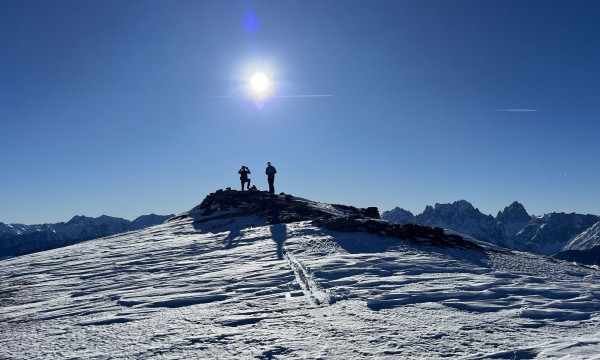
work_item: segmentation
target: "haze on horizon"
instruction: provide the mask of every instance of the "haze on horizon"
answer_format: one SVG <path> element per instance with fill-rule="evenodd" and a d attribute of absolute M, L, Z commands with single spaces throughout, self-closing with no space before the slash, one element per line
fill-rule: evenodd
<path fill-rule="evenodd" d="M 103 214 L 131 219 L 146 213 L 179 213 L 190 209 L 216 188 L 239 187 L 237 171 L 242 164 L 252 169 L 251 182 L 263 190 L 268 187 L 264 171 L 267 160 L 277 167 L 276 190 L 318 201 L 389 210 L 398 206 L 418 214 L 428 205 L 465 199 L 485 213 L 494 214 L 517 199 L 530 213 L 538 215 L 554 211 L 600 214 L 599 123 L 600 99 L 600 1 L 444 1 L 440 0 L 291 2 L 222 1 L 57 1 L 5 0 L 0 3 L 0 72 L 0 122 L 2 138 L 0 157 L 0 222 L 32 224 L 66 221 L 75 215 L 98 216 Z M 249 83 L 258 70 L 265 74 L 259 101 L 248 93 Z"/>

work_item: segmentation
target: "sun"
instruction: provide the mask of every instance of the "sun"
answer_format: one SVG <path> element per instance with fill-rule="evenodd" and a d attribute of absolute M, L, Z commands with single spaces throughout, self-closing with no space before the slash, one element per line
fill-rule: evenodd
<path fill-rule="evenodd" d="M 268 92 L 270 87 L 270 83 L 269 79 L 265 73 L 261 72 L 255 72 L 250 79 L 250 86 L 254 93 L 258 95 L 264 95 Z"/>

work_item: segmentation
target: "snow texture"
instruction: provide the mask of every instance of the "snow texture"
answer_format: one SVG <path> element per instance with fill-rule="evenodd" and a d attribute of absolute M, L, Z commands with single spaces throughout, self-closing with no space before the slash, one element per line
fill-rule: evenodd
<path fill-rule="evenodd" d="M 597 270 L 534 255 L 504 251 L 427 246 L 362 231 L 342 232 L 328 230 L 312 221 L 294 221 L 287 223 L 268 223 L 264 217 L 244 214 L 235 209 L 216 209 L 206 216 L 193 211 L 169 222 L 146 229 L 1 261 L 0 281 L 0 358 L 19 359 L 45 358 L 224 359 L 255 358 L 262 359 L 451 358 L 482 359 L 553 358 L 600 358 L 600 275 Z M 313 207 L 341 216 L 339 207 L 311 202 Z"/>

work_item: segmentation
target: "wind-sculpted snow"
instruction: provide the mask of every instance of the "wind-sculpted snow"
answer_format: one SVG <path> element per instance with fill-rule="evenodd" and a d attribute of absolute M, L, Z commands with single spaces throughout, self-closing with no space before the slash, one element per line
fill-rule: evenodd
<path fill-rule="evenodd" d="M 454 237 L 431 236 L 444 242 L 403 240 L 392 234 L 378 234 L 369 230 L 368 219 L 356 219 L 363 228 L 351 230 L 354 221 L 338 220 L 339 232 L 323 226 L 360 210 L 310 202 L 306 200 L 271 198 L 275 210 L 253 214 L 248 210 L 270 205 L 267 198 L 261 206 L 251 202 L 225 208 L 210 203 L 161 226 L 2 261 L 0 271 L 0 358 L 19 359 L 43 358 L 226 359 L 241 358 L 280 359 L 431 358 L 454 357 L 471 359 L 498 358 L 566 357 L 597 358 L 600 349 L 598 313 L 600 309 L 600 278 L 596 270 L 536 256 L 477 247 L 467 248 Z M 331 217 L 319 220 L 293 220 L 306 214 L 288 211 L 306 205 L 316 214 L 326 211 Z M 299 202 L 286 208 L 282 201 Z"/>

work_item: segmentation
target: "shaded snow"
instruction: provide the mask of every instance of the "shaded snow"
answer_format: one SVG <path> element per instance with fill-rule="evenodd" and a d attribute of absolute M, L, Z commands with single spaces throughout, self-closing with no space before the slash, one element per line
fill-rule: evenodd
<path fill-rule="evenodd" d="M 599 357 L 600 276 L 595 270 L 531 255 L 418 246 L 401 240 L 360 233 L 329 232 L 309 222 L 269 225 L 257 217 L 223 217 L 194 223 L 190 217 L 142 230 L 0 262 L 0 358 L 22 359 L 41 358 L 314 358 L 426 358 L 459 357 L 468 358 Z M 321 204 L 317 205 L 334 213 L 340 210 Z"/>

